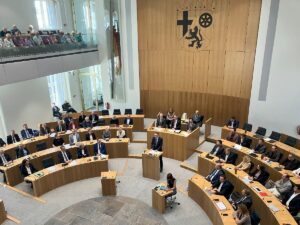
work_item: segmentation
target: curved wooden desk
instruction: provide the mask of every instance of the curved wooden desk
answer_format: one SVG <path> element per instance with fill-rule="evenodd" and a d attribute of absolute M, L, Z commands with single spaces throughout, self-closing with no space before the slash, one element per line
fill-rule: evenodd
<path fill-rule="evenodd" d="M 249 175 L 243 171 L 238 171 L 235 175 L 234 166 L 229 164 L 224 164 L 223 168 L 226 174 L 228 180 L 232 182 L 235 188 L 234 191 L 241 192 L 245 188 L 249 189 L 250 192 L 253 199 L 253 204 L 252 208 L 261 216 L 261 225 L 281 225 L 286 224 L 295 225 L 297 224 L 293 217 L 281 202 L 267 190 L 264 186 L 257 182 L 246 183 L 243 178 Z M 207 153 L 201 153 L 198 158 L 198 171 L 201 175 L 206 176 L 213 170 L 216 164 L 215 162 L 218 158 L 210 159 L 206 158 Z M 271 204 L 280 210 L 277 212 L 273 212 L 269 207 L 270 203 Z M 261 191 L 267 194 L 266 196 L 262 196 Z M 257 191 L 256 188 L 260 188 L 261 192 Z"/>
<path fill-rule="evenodd" d="M 80 180 L 95 177 L 101 176 L 101 172 L 108 171 L 108 158 L 103 160 L 98 157 L 95 160 L 94 157 L 85 158 L 74 160 L 69 164 L 65 166 L 59 164 L 37 172 L 25 178 L 25 182 L 26 181 L 32 182 L 33 186 L 34 196 L 40 196 L 47 192 L 48 192 L 58 187 Z"/>
<path fill-rule="evenodd" d="M 232 215 L 234 211 L 231 205 L 228 201 L 224 196 L 216 195 L 212 195 L 208 193 L 205 189 L 211 186 L 210 182 L 206 181 L 205 178 L 199 175 L 194 175 L 190 180 L 189 178 L 188 190 L 189 190 L 188 194 L 206 213 L 214 225 L 232 225 L 236 224 L 235 220 L 233 219 Z M 217 202 L 221 202 L 226 206 L 226 210 L 220 210 L 216 204 Z"/>
<path fill-rule="evenodd" d="M 108 141 L 103 141 L 106 145 L 107 154 L 109 155 L 109 158 L 119 158 L 128 157 L 128 147 L 129 139 L 125 138 L 126 139 L 119 139 L 113 138 Z M 0 170 L 4 172 L 7 180 L 7 185 L 14 186 L 18 184 L 23 182 L 24 180 L 20 172 L 20 168 L 22 161 L 27 157 L 23 157 L 13 161 L 13 163 L 5 167 L 1 165 Z M 42 170 L 43 168 L 42 160 L 52 157 L 56 165 L 59 163 L 58 157 L 57 155 L 60 150 L 59 146 L 54 148 L 51 148 L 46 150 L 33 153 L 28 157 L 30 157 L 30 161 L 37 170 Z M 94 155 L 93 146 L 97 141 L 85 141 L 80 143 L 86 144 L 90 156 Z M 69 150 L 71 154 L 73 159 L 77 159 L 77 147 L 75 144 L 74 146 L 70 146 Z"/>
<path fill-rule="evenodd" d="M 190 157 L 194 152 L 194 149 L 198 147 L 199 145 L 199 128 L 195 129 L 193 132 L 189 133 L 185 131 L 181 131 L 180 133 L 175 133 L 174 130 L 170 129 L 152 127 L 152 126 L 147 129 L 147 148 L 151 150 L 151 142 L 153 137 L 156 132 L 163 138 L 163 153 L 164 157 L 166 157 L 181 161 L 183 161 Z"/>
<path fill-rule="evenodd" d="M 4 204 L 2 200 L 0 200 L 0 224 L 2 224 L 7 218 L 7 213 L 5 209 Z"/>

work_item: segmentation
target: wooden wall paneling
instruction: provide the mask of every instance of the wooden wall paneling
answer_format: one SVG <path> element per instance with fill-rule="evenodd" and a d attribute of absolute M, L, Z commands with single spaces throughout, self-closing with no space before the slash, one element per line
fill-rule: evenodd
<path fill-rule="evenodd" d="M 244 57 L 244 61 L 243 70 L 241 74 L 242 78 L 241 83 L 241 91 L 240 96 L 241 98 L 250 99 L 251 95 L 252 84 L 253 76 L 254 64 L 255 56 L 255 52 L 251 51 L 252 52 L 245 52 Z"/>
<path fill-rule="evenodd" d="M 193 64 L 191 76 L 192 87 L 191 90 L 193 92 L 207 93 L 208 85 L 208 81 L 209 61 L 209 51 L 198 51 L 200 52 L 195 52 L 193 55 Z"/>
<path fill-rule="evenodd" d="M 149 27 L 149 20 L 144 18 L 148 18 L 148 9 L 149 11 L 148 3 L 151 1 L 137 1 L 137 6 L 138 12 L 137 17 L 138 31 L 139 39 L 138 37 L 138 42 L 139 50 L 144 50 L 148 48 L 148 33 L 149 29 L 144 29 L 144 27 Z"/>

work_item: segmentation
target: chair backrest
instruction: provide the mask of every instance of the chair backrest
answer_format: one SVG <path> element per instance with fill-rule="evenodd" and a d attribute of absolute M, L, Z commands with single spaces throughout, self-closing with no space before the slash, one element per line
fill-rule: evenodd
<path fill-rule="evenodd" d="M 273 131 L 272 131 L 271 135 L 268 137 L 271 139 L 278 141 L 280 140 L 281 134 L 277 132 Z"/>
<path fill-rule="evenodd" d="M 184 112 L 181 117 L 181 120 L 184 121 L 188 120 L 188 118 L 187 113 Z"/>
<path fill-rule="evenodd" d="M 123 114 L 128 115 L 128 114 L 131 115 L 132 113 L 132 109 L 125 109 L 125 113 Z"/>
<path fill-rule="evenodd" d="M 103 110 L 101 111 L 102 115 L 109 115 L 109 111 L 107 110 Z"/>
<path fill-rule="evenodd" d="M 96 124 L 99 126 L 104 126 L 105 124 L 105 120 L 103 119 L 99 119 L 98 123 Z"/>
<path fill-rule="evenodd" d="M 136 109 L 136 113 L 137 115 L 141 115 L 144 114 L 143 109 Z"/>
<path fill-rule="evenodd" d="M 113 111 L 113 115 L 121 115 L 121 110 L 119 109 L 114 109 Z"/>
<path fill-rule="evenodd" d="M 47 143 L 45 142 L 40 143 L 36 144 L 36 147 L 37 151 L 41 151 L 47 149 Z"/>
<path fill-rule="evenodd" d="M 245 123 L 243 127 L 244 130 L 251 132 L 252 130 L 252 124 L 246 123 Z"/>
<path fill-rule="evenodd" d="M 251 225 L 259 225 L 261 219 L 260 218 L 258 214 L 253 210 L 250 215 L 251 221 Z"/>
<path fill-rule="evenodd" d="M 295 147 L 296 145 L 297 139 L 293 137 L 289 136 L 288 136 L 284 143 L 292 147 Z"/>
<path fill-rule="evenodd" d="M 265 136 L 266 132 L 266 128 L 260 127 L 258 127 L 257 131 L 255 133 L 258 135 Z"/>
<path fill-rule="evenodd" d="M 43 160 L 42 161 L 43 167 L 46 168 L 50 167 L 55 165 L 53 158 L 47 158 Z"/>

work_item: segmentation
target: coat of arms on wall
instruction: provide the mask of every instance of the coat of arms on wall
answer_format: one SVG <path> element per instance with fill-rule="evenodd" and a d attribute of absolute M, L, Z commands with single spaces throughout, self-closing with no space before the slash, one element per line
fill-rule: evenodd
<path fill-rule="evenodd" d="M 191 48 L 192 49 L 200 49 L 203 45 L 204 40 L 203 31 L 208 28 L 213 24 L 213 17 L 211 13 L 201 10 L 202 12 L 197 11 L 193 10 L 189 11 L 190 10 L 179 11 L 178 9 L 177 14 L 177 29 L 179 29 L 180 39 L 184 39 L 184 43 L 188 42 L 187 47 Z M 189 19 L 192 18 L 194 19 Z"/>

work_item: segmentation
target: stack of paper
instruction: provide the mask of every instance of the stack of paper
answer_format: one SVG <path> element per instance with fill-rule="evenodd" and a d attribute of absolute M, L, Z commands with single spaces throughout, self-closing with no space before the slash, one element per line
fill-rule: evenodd
<path fill-rule="evenodd" d="M 222 202 L 216 202 L 216 204 L 220 211 L 221 210 L 222 211 L 227 209 L 224 203 Z"/>

